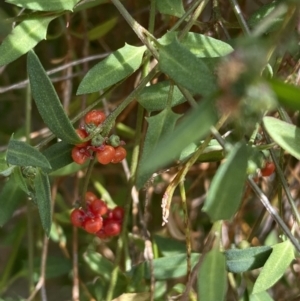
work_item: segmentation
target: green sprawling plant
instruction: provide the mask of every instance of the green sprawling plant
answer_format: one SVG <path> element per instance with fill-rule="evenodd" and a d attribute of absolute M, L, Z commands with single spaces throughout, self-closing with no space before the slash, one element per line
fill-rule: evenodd
<path fill-rule="evenodd" d="M 156 300 L 241 301 L 298 300 L 300 295 L 298 279 L 300 243 L 299 182 L 300 139 L 299 116 L 300 102 L 299 1 L 175 0 L 81 0 L 8 0 L 0 4 L 0 146 L 0 300 L 107 300 L 131 301 Z M 95 109 L 103 115 L 103 122 L 90 125 L 85 114 Z M 86 197 L 95 195 L 101 195 L 101 200 L 94 203 Z M 114 153 L 102 158 L 105 148 Z M 110 220 L 116 228 L 106 228 Z M 119 146 L 119 158 L 113 157 Z"/>

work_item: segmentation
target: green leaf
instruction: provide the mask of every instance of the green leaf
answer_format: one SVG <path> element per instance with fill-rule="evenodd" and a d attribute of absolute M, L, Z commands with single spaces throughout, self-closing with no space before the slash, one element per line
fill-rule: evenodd
<path fill-rule="evenodd" d="M 2 227 L 11 217 L 13 213 L 18 206 L 24 195 L 17 185 L 16 184 L 13 178 L 10 178 L 5 184 L 2 189 L 0 193 L 0 226 Z"/>
<path fill-rule="evenodd" d="M 163 237 L 158 235 L 154 235 L 154 240 L 157 245 L 159 250 L 163 256 L 167 257 L 169 256 L 178 255 L 178 253 L 186 253 L 186 246 L 184 243 L 174 239 L 167 237 Z"/>
<path fill-rule="evenodd" d="M 150 300 L 150 293 L 148 292 L 144 292 L 140 293 L 125 293 L 121 295 L 115 299 L 111 300 L 114 301 L 146 301 Z"/>
<path fill-rule="evenodd" d="M 74 8 L 74 12 L 78 12 L 82 10 L 87 10 L 85 9 L 93 8 L 93 7 L 101 5 L 101 4 L 110 3 L 110 0 L 92 0 L 88 1 L 82 1 Z"/>
<path fill-rule="evenodd" d="M 161 71 L 165 73 L 173 79 L 176 83 L 181 85 L 186 88 L 193 93 L 198 93 L 205 96 L 215 92 L 217 88 L 215 82 L 215 78 L 205 63 L 199 59 L 186 48 L 175 39 L 168 45 L 159 47 L 160 59 L 159 64 Z"/>
<path fill-rule="evenodd" d="M 173 132 L 177 120 L 182 116 L 174 113 L 169 107 L 158 114 L 152 117 L 146 118 L 148 123 L 148 128 L 145 139 L 142 156 L 140 162 L 139 168 L 137 174 L 137 180 L 136 182 L 138 187 L 142 187 L 147 180 L 151 177 L 152 171 L 143 169 L 144 165 L 147 164 L 149 155 L 153 150 L 156 146 L 160 138 L 165 136 L 172 132 Z"/>
<path fill-rule="evenodd" d="M 224 163 L 219 168 L 212 181 L 204 204 L 203 209 L 210 217 L 212 221 L 215 221 L 225 219 L 231 219 L 236 212 L 240 204 L 247 175 L 246 173 L 247 165 L 247 146 L 238 142 L 230 152 L 228 157 Z"/>
<path fill-rule="evenodd" d="M 50 17 L 41 18 L 35 19 L 25 20 L 15 27 L 12 31 L 4 40 L 0 46 L 0 66 L 5 65 L 15 60 L 27 52 L 38 44 L 38 42 L 46 38 L 47 27 L 51 21 L 58 16 L 52 16 Z"/>
<path fill-rule="evenodd" d="M 275 118 L 267 116 L 263 118 L 263 122 L 266 130 L 272 139 L 281 147 L 288 152 L 293 156 L 298 159 L 300 159 L 300 146 L 299 142 L 300 136 L 300 129 L 294 125 L 285 122 Z"/>
<path fill-rule="evenodd" d="M 49 147 L 43 151 L 43 155 L 46 157 L 50 164 L 52 168 L 52 172 L 57 170 L 73 162 L 73 160 L 71 156 L 71 151 L 74 146 L 63 141 L 54 144 Z"/>
<path fill-rule="evenodd" d="M 137 100 L 146 110 L 151 111 L 159 111 L 165 109 L 167 106 L 168 98 L 170 87 L 170 81 L 164 81 L 144 88 L 141 93 L 137 96 Z M 173 91 L 171 107 L 175 106 L 182 103 L 186 101 L 184 97 L 180 91 L 177 86 L 175 86 Z"/>
<path fill-rule="evenodd" d="M 208 145 L 204 150 L 197 160 L 199 162 L 212 162 L 221 161 L 224 157 L 224 151 L 223 149 L 217 141 L 218 140 L 212 139 Z M 182 150 L 178 159 L 181 161 L 185 161 L 187 159 L 192 156 L 199 146 L 201 144 L 192 143 L 190 144 L 189 144 Z"/>
<path fill-rule="evenodd" d="M 249 301 L 274 301 L 269 294 L 265 291 L 255 294 L 251 294 L 249 299 Z"/>
<path fill-rule="evenodd" d="M 13 171 L 15 167 L 16 166 L 9 166 L 7 163 L 6 159 L 4 158 L 0 158 L 0 175 L 6 177 L 8 177 Z"/>
<path fill-rule="evenodd" d="M 258 247 L 254 247 L 243 249 L 231 249 L 224 252 L 226 259 L 226 263 L 228 271 L 235 273 L 240 273 L 262 267 L 272 252 L 272 248 L 268 246 L 262 246 Z"/>
<path fill-rule="evenodd" d="M 62 257 L 56 256 L 47 256 L 46 265 L 46 279 L 50 279 L 58 277 L 69 273 L 72 268 L 72 263 L 70 259 Z M 41 264 L 41 258 L 35 258 L 34 261 L 34 272 L 39 276 L 40 276 Z M 26 269 L 28 269 L 28 265 L 26 261 L 25 268 Z"/>
<path fill-rule="evenodd" d="M 59 138 L 64 141 L 71 144 L 75 144 L 81 141 L 80 140 L 70 121 L 65 112 L 53 86 L 38 58 L 34 52 L 30 51 L 28 54 L 27 62 L 27 66 L 30 83 L 33 97 L 37 106 L 39 112 L 44 121 L 52 132 Z"/>
<path fill-rule="evenodd" d="M 16 185 L 29 196 L 31 195 L 31 193 L 28 188 L 27 183 L 24 176 L 23 175 L 20 167 L 16 167 L 13 172 L 12 176 L 14 179 Z"/>
<path fill-rule="evenodd" d="M 193 54 L 198 57 L 205 58 L 212 58 L 219 57 L 227 55 L 233 51 L 233 48 L 228 44 L 222 41 L 197 33 L 190 32 L 181 40 L 181 44 L 187 48 Z M 176 38 L 179 32 L 168 32 L 158 41 L 163 45 L 167 45 L 172 43 Z M 159 1 L 162 2 L 164 1 Z"/>
<path fill-rule="evenodd" d="M 270 3 L 266 4 L 262 6 L 250 16 L 247 22 L 250 27 L 254 27 L 260 23 L 261 21 L 265 21 L 268 16 L 275 8 L 279 6 L 279 4 L 284 2 L 281 0 L 276 0 L 278 1 L 273 1 Z M 282 10 L 279 12 L 281 13 L 274 18 L 270 19 L 269 20 L 268 27 L 266 28 L 266 32 L 270 32 L 276 30 L 281 23 L 282 23 L 284 19 L 284 15 L 288 9 L 288 5 L 282 5 Z"/>
<path fill-rule="evenodd" d="M 25 8 L 33 10 L 42 11 L 54 11 L 73 10 L 73 7 L 81 0 L 55 0 L 47 1 L 41 0 L 37 1 L 27 0 L 4 0 L 7 2 Z"/>
<path fill-rule="evenodd" d="M 88 38 L 90 41 L 95 40 L 101 38 L 107 34 L 112 28 L 114 28 L 118 21 L 118 17 L 114 17 L 104 22 L 97 26 L 93 27 L 88 33 Z"/>
<path fill-rule="evenodd" d="M 28 166 L 39 167 L 45 172 L 51 171 L 51 166 L 46 157 L 40 152 L 35 148 L 24 142 L 12 139 L 11 138 L 8 145 L 6 159 L 8 163 L 12 165 L 23 166 Z"/>
<path fill-rule="evenodd" d="M 158 11 L 162 14 L 165 14 L 180 17 L 185 13 L 183 5 L 182 0 L 156 0 L 156 7 Z"/>
<path fill-rule="evenodd" d="M 38 169 L 36 175 L 34 179 L 35 195 L 38 208 L 43 228 L 46 233 L 46 234 L 49 238 L 50 233 L 52 220 L 51 203 L 51 198 L 50 185 L 48 176 Z"/>
<path fill-rule="evenodd" d="M 186 276 L 187 270 L 187 265 L 186 254 L 179 254 L 177 255 L 159 258 L 153 260 L 154 275 L 156 280 L 166 280 Z M 145 278 L 150 280 L 151 276 L 151 272 L 150 266 L 148 262 L 144 262 L 143 264 L 145 268 Z M 191 264 L 193 268 L 199 260 L 200 254 L 192 253 L 191 256 Z"/>
<path fill-rule="evenodd" d="M 271 79 L 270 78 L 269 83 L 271 87 L 275 93 L 280 104 L 288 108 L 295 110 L 300 110 L 300 91 L 299 87 L 285 83 L 276 79 Z"/>
<path fill-rule="evenodd" d="M 213 301 L 220 301 L 224 300 L 226 294 L 227 288 L 227 275 L 225 263 L 225 257 L 220 251 L 216 250 L 212 250 L 206 254 L 203 261 L 198 274 L 198 300 Z"/>
<path fill-rule="evenodd" d="M 72 163 L 58 169 L 53 172 L 52 172 L 48 175 L 56 177 L 59 176 L 59 177 L 69 175 L 74 174 L 79 171 L 85 169 L 87 166 L 88 168 L 89 160 L 82 165 L 76 164 L 78 163 L 72 162 Z"/>
<path fill-rule="evenodd" d="M 214 102 L 208 99 L 202 101 L 200 105 L 196 108 L 187 113 L 180 123 L 171 134 L 164 136 L 158 141 L 157 145 L 145 160 L 143 167 L 138 170 L 140 175 L 144 174 L 145 175 L 153 173 L 158 169 L 169 163 L 173 160 L 178 157 L 184 147 L 193 142 L 198 141 L 209 132 L 210 128 L 217 120 L 217 115 L 214 106 Z M 138 179 L 139 185 L 137 185 L 139 189 L 143 185 L 143 181 Z"/>
<path fill-rule="evenodd" d="M 273 251 L 267 261 L 257 279 L 254 285 L 253 290 L 253 294 L 259 293 L 268 289 L 274 285 L 284 274 L 286 270 L 295 257 L 294 253 L 294 249 L 290 241 L 286 241 L 272 246 Z"/>
<path fill-rule="evenodd" d="M 111 281 L 111 275 L 114 268 L 115 267 L 113 263 L 98 253 L 93 251 L 88 251 L 83 254 L 83 258 L 86 263 L 91 270 L 102 277 L 107 281 Z M 123 293 L 127 283 L 127 278 L 124 273 L 122 273 L 120 269 L 118 271 L 117 282 L 116 286 L 120 289 L 123 289 Z"/>
<path fill-rule="evenodd" d="M 77 91 L 77 95 L 95 92 L 106 88 L 120 81 L 130 75 L 134 72 L 140 67 L 142 60 L 143 55 L 146 49 L 145 46 L 137 47 L 126 44 L 124 47 L 119 49 L 111 54 L 106 58 L 92 68 L 88 72 L 81 82 Z"/>

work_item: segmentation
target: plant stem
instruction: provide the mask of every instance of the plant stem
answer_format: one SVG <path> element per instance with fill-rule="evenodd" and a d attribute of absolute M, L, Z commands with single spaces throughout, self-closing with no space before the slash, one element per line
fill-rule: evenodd
<path fill-rule="evenodd" d="M 151 39 L 157 43 L 158 43 L 155 37 L 148 31 L 143 27 L 134 19 L 132 17 L 128 12 L 121 2 L 118 0 L 111 0 L 111 1 L 116 7 L 127 22 L 142 42 L 148 49 L 155 58 L 158 59 L 158 52 L 148 40 L 145 36 L 151 37 Z"/>
<path fill-rule="evenodd" d="M 285 178 L 285 177 L 281 168 L 274 150 L 272 149 L 268 150 L 270 151 L 271 156 L 276 168 L 276 172 L 279 178 L 284 191 L 285 191 L 286 196 L 289 203 L 292 209 L 292 211 L 296 219 L 298 226 L 300 225 L 300 216 L 296 205 L 290 192 L 290 190 Z M 263 126 L 264 132 L 267 143 L 271 143 L 271 139 L 270 139 L 264 126 L 263 124 Z"/>
<path fill-rule="evenodd" d="M 264 194 L 250 176 L 249 178 L 248 176 L 248 182 L 251 187 L 257 196 L 261 201 L 262 203 L 273 218 L 281 228 L 285 234 L 290 240 L 298 252 L 300 252 L 300 245 L 296 238 L 294 237 L 287 226 L 278 214 L 276 210 L 273 208 L 265 194 Z"/>
<path fill-rule="evenodd" d="M 193 11 L 196 9 L 201 1 L 204 1 L 202 0 L 195 0 L 189 8 L 174 25 L 170 30 L 170 32 L 172 32 L 176 30 L 186 19 L 192 12 Z"/>
<path fill-rule="evenodd" d="M 33 263 L 34 257 L 34 236 L 33 231 L 34 225 L 33 227 L 32 208 L 32 201 L 27 198 L 27 210 L 26 214 L 27 220 L 27 228 L 28 250 L 28 282 L 29 294 L 33 291 L 34 287 Z M 28 83 L 26 91 L 26 97 L 25 120 L 25 133 L 26 141 L 29 145 L 30 143 L 31 121 L 31 117 L 32 99 L 30 86 Z"/>
<path fill-rule="evenodd" d="M 82 191 L 82 195 L 80 197 L 83 208 L 86 208 L 87 204 L 86 205 L 85 195 L 87 191 L 88 186 L 93 169 L 94 166 L 97 161 L 97 157 L 96 156 L 91 160 L 90 160 L 87 171 L 85 175 L 84 180 Z M 94 154 L 95 156 L 95 151 Z"/>
<path fill-rule="evenodd" d="M 179 185 L 181 198 L 182 202 L 182 206 L 184 214 L 185 233 L 186 241 L 187 261 L 187 278 L 190 279 L 191 271 L 191 251 L 192 247 L 191 246 L 190 227 L 189 219 L 187 202 L 185 188 L 183 180 Z"/>
<path fill-rule="evenodd" d="M 195 22 L 198 18 L 204 9 L 207 4 L 208 4 L 209 0 L 203 0 L 198 6 L 191 17 L 188 22 L 184 28 L 180 33 L 178 37 L 178 40 L 181 41 L 186 35 L 194 24 Z"/>
<path fill-rule="evenodd" d="M 146 77 L 142 79 L 138 86 L 135 89 L 135 90 L 130 93 L 126 98 L 107 118 L 103 124 L 103 127 L 105 128 L 109 125 L 112 125 L 119 114 L 128 106 L 130 102 L 134 100 L 137 96 L 144 88 L 148 83 L 150 81 L 157 75 L 158 71 L 158 66 L 155 66 L 149 73 Z M 108 135 L 109 129 L 106 133 L 104 129 L 103 133 L 104 137 L 107 133 Z"/>
<path fill-rule="evenodd" d="M 250 31 L 248 26 L 243 16 L 240 8 L 236 0 L 229 0 L 230 2 L 237 19 L 244 33 L 245 34 L 249 36 L 250 35 Z"/>

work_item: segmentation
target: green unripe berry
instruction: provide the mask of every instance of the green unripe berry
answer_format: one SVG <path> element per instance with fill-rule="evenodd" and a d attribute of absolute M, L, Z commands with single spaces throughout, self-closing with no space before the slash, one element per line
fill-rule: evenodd
<path fill-rule="evenodd" d="M 114 135 L 114 134 L 110 136 L 108 142 L 111 146 L 116 147 L 118 147 L 120 144 L 121 143 L 120 138 L 118 135 Z"/>
<path fill-rule="evenodd" d="M 92 138 L 91 143 L 92 146 L 98 147 L 104 144 L 105 142 L 105 138 L 100 134 L 98 134 Z"/>

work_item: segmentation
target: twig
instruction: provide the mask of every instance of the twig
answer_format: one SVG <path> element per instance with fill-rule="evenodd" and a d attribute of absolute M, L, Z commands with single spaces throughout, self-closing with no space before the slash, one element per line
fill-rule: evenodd
<path fill-rule="evenodd" d="M 249 36 L 250 35 L 250 31 L 246 21 L 242 14 L 241 10 L 236 0 L 230 0 L 231 5 L 233 9 L 237 19 L 244 33 Z"/>
<path fill-rule="evenodd" d="M 271 156 L 276 168 L 276 172 L 279 178 L 284 191 L 285 191 L 286 196 L 289 203 L 292 209 L 292 211 L 296 219 L 298 226 L 300 225 L 300 217 L 297 206 L 296 206 L 294 201 L 287 183 L 286 180 L 279 163 L 274 150 L 272 149 L 268 150 L 270 151 Z M 271 143 L 271 139 L 270 139 L 263 123 L 263 127 L 265 138 L 268 144 Z"/>
<path fill-rule="evenodd" d="M 70 67 L 90 61 L 98 59 L 104 58 L 110 54 L 111 53 L 106 53 L 102 54 L 91 56 L 81 59 L 71 62 L 50 70 L 46 72 L 48 76 L 49 75 L 54 74 L 61 71 L 69 68 Z M 28 78 L 25 80 L 20 82 L 6 87 L 0 87 L 0 94 L 3 93 L 13 90 L 25 88 L 29 82 Z M 58 79 L 56 79 L 56 81 L 64 79 L 69 77 L 62 77 Z M 77 73 L 72 76 L 79 74 Z"/>
<path fill-rule="evenodd" d="M 41 261 L 40 275 L 39 280 L 35 287 L 33 291 L 26 301 L 30 301 L 34 299 L 34 298 L 38 292 L 43 286 L 45 281 L 46 268 L 46 264 L 48 251 L 48 243 L 49 241 L 47 236 L 45 234 L 44 236 L 43 245 Z"/>

